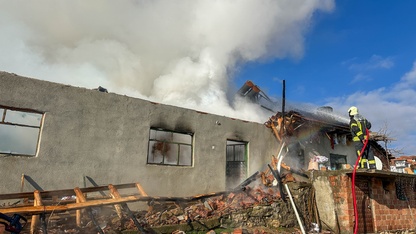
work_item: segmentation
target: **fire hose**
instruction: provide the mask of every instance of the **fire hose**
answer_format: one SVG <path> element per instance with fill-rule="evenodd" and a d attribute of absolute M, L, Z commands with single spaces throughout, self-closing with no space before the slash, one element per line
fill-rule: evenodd
<path fill-rule="evenodd" d="M 356 234 L 358 231 L 358 213 L 356 201 L 355 184 L 356 170 L 361 158 L 364 151 L 365 150 L 368 143 L 369 136 L 369 132 L 367 128 L 366 131 L 366 137 L 364 141 L 364 144 L 356 161 L 355 165 L 353 169 L 352 180 L 352 195 L 353 199 L 354 215 L 355 219 L 354 228 L 354 234 Z"/>

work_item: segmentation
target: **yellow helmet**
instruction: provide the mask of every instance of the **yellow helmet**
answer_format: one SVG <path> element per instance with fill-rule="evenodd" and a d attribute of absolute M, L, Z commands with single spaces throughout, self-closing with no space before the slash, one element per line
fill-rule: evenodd
<path fill-rule="evenodd" d="M 351 106 L 348 110 L 349 115 L 352 116 L 359 114 L 358 113 L 358 108 L 354 106 Z"/>

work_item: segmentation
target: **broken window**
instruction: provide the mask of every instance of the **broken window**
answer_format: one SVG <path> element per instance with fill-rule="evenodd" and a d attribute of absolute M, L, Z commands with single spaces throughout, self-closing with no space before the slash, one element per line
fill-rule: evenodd
<path fill-rule="evenodd" d="M 39 143 L 40 135 L 42 124 L 43 114 L 38 112 L 18 109 L 2 106 L 0 106 L 0 154 L 5 155 L 28 156 L 36 156 Z"/>
<path fill-rule="evenodd" d="M 248 143 L 239 141 L 227 140 L 226 153 L 226 187 L 231 188 L 236 186 L 247 178 L 247 149 Z"/>
<path fill-rule="evenodd" d="M 346 155 L 330 154 L 330 162 L 331 170 L 338 170 L 343 169 L 343 165 L 347 164 L 347 157 Z"/>
<path fill-rule="evenodd" d="M 193 140 L 193 133 L 182 133 L 176 132 L 160 129 L 150 129 L 149 145 L 148 152 L 147 163 L 150 164 L 168 165 L 179 166 L 192 166 Z"/>

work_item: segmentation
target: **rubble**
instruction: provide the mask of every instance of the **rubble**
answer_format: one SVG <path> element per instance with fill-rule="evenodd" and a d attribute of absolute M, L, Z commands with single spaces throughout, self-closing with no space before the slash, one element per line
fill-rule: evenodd
<path fill-rule="evenodd" d="M 197 201 L 192 204 L 155 204 L 152 212 L 140 213 L 138 217 L 139 222 L 143 223 L 146 230 L 156 230 L 156 233 L 171 233 L 179 227 L 181 231 L 207 231 L 218 228 L 232 229 L 240 227 L 250 228 L 263 227 L 272 230 L 276 230 L 281 227 L 292 228 L 297 226 L 294 213 L 289 203 L 282 201 L 278 190 L 274 187 L 267 187 L 260 185 L 252 188 L 247 186 L 245 189 L 239 192 L 232 192 L 227 195 L 222 195 Z M 298 200 L 303 196 L 297 195 Z M 298 202 L 304 205 L 307 202 Z"/>
<path fill-rule="evenodd" d="M 183 200 L 173 201 L 156 200 L 148 202 L 150 208 L 133 212 L 143 231 L 139 230 L 131 219 L 126 214 L 119 218 L 113 206 L 104 206 L 100 208 L 94 208 L 95 219 L 105 233 L 208 233 L 214 230 L 222 230 L 221 233 L 276 233 L 276 230 L 283 230 L 278 233 L 285 233 L 285 229 L 290 233 L 299 233 L 294 212 L 289 202 L 282 200 L 279 189 L 275 186 L 268 186 L 261 183 L 261 178 L 259 174 L 256 181 L 239 189 L 213 196 L 203 196 L 199 199 L 188 201 Z M 96 227 L 87 215 L 83 215 L 82 227 L 77 227 L 73 215 L 65 218 L 59 217 L 54 221 L 53 217 L 49 217 L 47 232 L 52 234 L 71 233 L 97 233 Z M 312 222 L 307 214 L 312 214 L 310 200 L 312 189 L 310 184 L 296 182 L 298 183 L 289 183 L 298 208 L 302 210 L 303 218 L 308 225 Z M 289 172 L 286 177 L 293 179 Z M 43 233 L 40 229 L 38 233 Z"/>

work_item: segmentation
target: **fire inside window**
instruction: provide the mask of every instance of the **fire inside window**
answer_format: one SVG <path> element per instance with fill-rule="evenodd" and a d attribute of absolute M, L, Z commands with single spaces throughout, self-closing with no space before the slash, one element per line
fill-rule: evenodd
<path fill-rule="evenodd" d="M 182 133 L 176 132 L 160 129 L 150 129 L 150 133 L 148 153 L 147 162 L 149 164 L 168 165 L 177 166 L 192 166 L 193 138 L 193 134 L 189 133 Z"/>
<path fill-rule="evenodd" d="M 36 156 L 38 148 L 42 124 L 43 114 L 32 111 L 22 110 L 8 107 L 0 106 L 0 155 L 21 156 Z"/>

